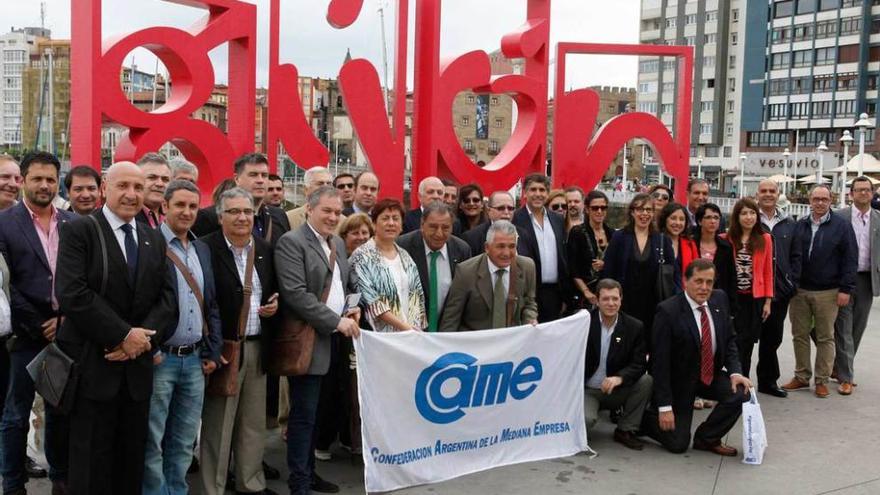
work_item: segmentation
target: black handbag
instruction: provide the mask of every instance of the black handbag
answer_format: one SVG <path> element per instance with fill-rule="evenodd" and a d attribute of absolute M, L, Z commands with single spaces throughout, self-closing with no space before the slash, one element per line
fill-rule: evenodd
<path fill-rule="evenodd" d="M 34 381 L 36 391 L 48 403 L 57 409 L 63 414 L 69 413 L 73 407 L 81 371 L 77 362 L 63 351 L 56 342 L 51 342 L 29 363 L 27 367 Z M 104 235 L 97 220 L 94 216 L 89 216 L 95 227 L 100 243 L 103 267 L 100 294 L 105 296 L 108 278 L 108 259 L 106 243 Z M 82 357 L 89 351 L 87 345 Z"/>
<path fill-rule="evenodd" d="M 676 292 L 674 280 L 675 272 L 675 268 L 674 264 L 667 264 L 665 258 L 664 245 L 665 237 L 661 232 L 660 237 L 660 246 L 657 277 L 655 285 L 655 293 L 659 301 L 665 300 L 673 296 Z"/>

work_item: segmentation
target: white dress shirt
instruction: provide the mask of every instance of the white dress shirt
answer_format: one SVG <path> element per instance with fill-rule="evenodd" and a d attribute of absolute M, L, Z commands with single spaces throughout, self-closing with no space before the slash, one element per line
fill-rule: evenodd
<path fill-rule="evenodd" d="M 330 289 L 327 300 L 325 304 L 329 308 L 335 313 L 341 315 L 345 305 L 345 296 L 338 261 L 334 263 Z M 324 239 L 314 228 L 311 224 L 307 222 L 310 229 L 317 239 L 323 250 L 325 255 L 329 261 L 331 253 L 331 248 L 327 239 Z"/>
<path fill-rule="evenodd" d="M 496 273 L 500 268 L 495 265 L 487 255 L 487 262 L 493 288 L 495 283 L 496 277 Z M 510 266 L 502 269 L 505 270 L 503 276 L 502 281 L 504 288 L 505 294 L 509 292 Z"/>
<path fill-rule="evenodd" d="M 705 307 L 706 312 L 709 322 L 712 345 L 713 357 L 714 357 L 717 346 L 715 325 L 712 316 L 712 311 L 707 302 L 702 304 L 698 303 L 694 300 L 685 292 L 684 294 L 689 305 L 692 311 L 692 315 L 695 320 L 702 346 L 702 326 L 701 317 L 702 313 L 700 308 Z M 672 410 L 672 405 L 664 405 L 657 408 L 659 412 L 667 412 Z M 701 352 L 699 353 L 701 357 Z"/>
<path fill-rule="evenodd" d="M 446 297 L 452 282 L 452 276 L 447 247 L 445 243 L 440 250 L 440 254 L 437 259 L 438 295 L 438 314 L 442 311 Z M 431 253 L 433 252 L 423 240 L 423 244 L 425 249 L 426 261 L 429 278 L 430 274 Z"/>
<path fill-rule="evenodd" d="M 110 226 L 113 232 L 124 258 L 127 263 L 127 255 L 125 245 L 125 232 L 120 228 L 126 223 L 132 226 L 132 233 L 136 246 L 138 242 L 137 224 L 134 218 L 130 221 L 126 222 L 120 218 L 105 204 L 102 208 L 102 211 Z"/>
<path fill-rule="evenodd" d="M 552 284 L 558 282 L 558 266 L 556 237 L 549 218 L 550 213 L 544 208 L 543 221 L 543 225 L 538 223 L 532 210 L 528 209 L 529 214 L 534 230 L 536 236 L 541 264 L 541 277 L 540 282 L 543 284 Z"/>
<path fill-rule="evenodd" d="M 871 268 L 870 246 L 871 208 L 869 207 L 867 212 L 862 213 L 857 207 L 852 206 L 851 222 L 857 242 L 858 254 L 858 272 L 870 272 Z"/>
<path fill-rule="evenodd" d="M 587 382 L 587 387 L 593 389 L 600 389 L 603 382 L 607 376 L 607 358 L 610 347 L 611 338 L 620 316 L 615 316 L 614 320 L 610 326 L 606 326 L 604 320 L 600 314 L 600 339 L 601 345 L 599 362 L 596 370 Z"/>

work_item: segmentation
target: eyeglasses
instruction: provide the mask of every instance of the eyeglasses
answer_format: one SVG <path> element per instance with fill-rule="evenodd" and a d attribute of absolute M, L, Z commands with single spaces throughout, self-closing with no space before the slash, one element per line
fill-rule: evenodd
<path fill-rule="evenodd" d="M 639 208 L 634 208 L 634 211 L 638 213 L 653 213 L 655 208 L 651 207 L 637 207 Z"/>
<path fill-rule="evenodd" d="M 561 203 L 556 203 L 558 204 L 554 204 L 550 205 L 551 210 L 556 211 L 565 209 L 566 205 Z"/>
<path fill-rule="evenodd" d="M 608 207 L 607 205 L 598 205 L 594 206 L 589 206 L 589 210 L 596 212 L 603 211 L 607 211 Z"/>
<path fill-rule="evenodd" d="M 510 212 L 515 211 L 515 206 L 510 206 L 504 205 L 502 206 L 490 206 L 490 208 L 499 211 L 505 211 Z"/>
<path fill-rule="evenodd" d="M 664 200 L 669 200 L 669 196 L 670 195 L 662 193 L 656 192 L 652 194 L 653 199 Z"/>
<path fill-rule="evenodd" d="M 235 217 L 239 216 L 243 214 L 249 217 L 255 215 L 255 210 L 250 208 L 244 209 L 234 208 L 225 210 L 224 209 L 224 213 Z"/>
<path fill-rule="evenodd" d="M 460 201 L 464 204 L 478 204 L 482 202 L 482 198 L 474 197 L 470 197 L 468 198 L 464 198 Z"/>
<path fill-rule="evenodd" d="M 712 215 L 705 215 L 704 217 L 703 215 L 703 220 L 716 221 L 720 221 L 720 216 Z"/>
<path fill-rule="evenodd" d="M 340 183 L 336 185 L 337 190 L 338 189 L 354 189 L 354 183 Z"/>

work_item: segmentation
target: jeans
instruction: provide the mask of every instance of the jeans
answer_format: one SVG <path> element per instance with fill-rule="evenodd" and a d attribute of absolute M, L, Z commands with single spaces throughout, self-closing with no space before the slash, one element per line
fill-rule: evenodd
<path fill-rule="evenodd" d="M 288 420 L 287 447 L 287 461 L 290 474 L 288 484 L 291 495 L 311 495 L 310 486 L 315 463 L 314 453 L 315 443 L 315 423 L 321 387 L 322 376 L 316 375 L 289 376 L 289 382 L 291 409 Z"/>
<path fill-rule="evenodd" d="M 197 352 L 184 356 L 163 354 L 164 360 L 154 369 L 153 392 L 150 403 L 149 426 L 145 454 L 144 495 L 187 495 L 186 473 L 193 456 L 193 447 L 199 428 L 204 398 L 205 380 L 201 366 L 201 359 Z"/>
<path fill-rule="evenodd" d="M 25 468 L 27 457 L 27 439 L 30 421 L 30 413 L 35 397 L 34 383 L 25 368 L 42 349 L 20 349 L 10 353 L 9 384 L 0 429 L 0 437 L 2 441 L 0 448 L 0 472 L 3 478 L 3 492 L 9 492 L 24 488 L 28 480 Z M 46 408 L 45 450 L 49 466 L 49 478 L 53 481 L 67 481 L 69 420 L 47 403 Z"/>

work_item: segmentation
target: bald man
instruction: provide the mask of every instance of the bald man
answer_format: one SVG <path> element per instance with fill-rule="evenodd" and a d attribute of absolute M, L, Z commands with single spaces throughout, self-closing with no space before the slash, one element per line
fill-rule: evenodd
<path fill-rule="evenodd" d="M 431 203 L 444 201 L 444 196 L 446 191 L 445 186 L 441 179 L 430 175 L 419 183 L 418 192 L 420 207 L 411 210 L 405 215 L 402 234 L 421 229 L 422 212 L 426 206 Z M 453 230 L 453 234 L 459 235 L 461 229 L 458 219 L 454 217 Z"/>
<path fill-rule="evenodd" d="M 56 270 L 56 292 L 61 314 L 66 315 L 56 336 L 59 346 L 79 364 L 81 375 L 70 417 L 69 491 L 73 494 L 107 495 L 123 493 L 140 494 L 142 490 L 145 446 L 153 378 L 153 361 L 150 351 L 157 345 L 168 326 L 177 322 L 177 308 L 171 269 L 165 257 L 166 243 L 160 232 L 134 220 L 144 205 L 145 173 L 134 163 L 122 162 L 110 167 L 102 186 L 106 202 L 95 214 L 74 219 L 62 230 Z"/>

